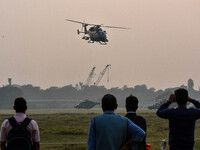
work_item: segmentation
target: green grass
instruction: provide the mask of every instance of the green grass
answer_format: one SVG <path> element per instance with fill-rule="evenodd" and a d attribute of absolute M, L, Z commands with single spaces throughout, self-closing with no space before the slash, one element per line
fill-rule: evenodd
<path fill-rule="evenodd" d="M 87 142 L 87 138 L 89 126 L 91 118 L 96 115 L 101 113 L 101 111 L 90 110 L 86 111 L 70 110 L 64 111 L 57 111 L 58 113 L 45 111 L 45 113 L 37 113 L 33 111 L 28 112 L 28 116 L 33 119 L 36 120 L 39 126 L 41 139 L 41 143 L 60 143 Z M 139 115 L 143 116 L 147 122 L 147 141 L 159 141 L 164 139 L 167 140 L 169 131 L 168 128 L 168 120 L 158 118 L 155 113 L 155 111 L 139 111 Z M 81 145 L 41 145 L 41 150 L 86 150 L 87 145 Z M 195 134 L 195 138 L 200 138 L 200 121 L 197 121 L 196 125 Z M 149 142 L 152 150 L 160 150 L 160 143 Z M 1 115 L 0 120 L 0 124 L 5 119 L 11 116 L 12 113 L 4 113 L 0 112 Z M 196 141 L 194 150 L 200 149 L 200 141 Z M 115 112 L 118 114 L 125 115 L 125 110 Z"/>

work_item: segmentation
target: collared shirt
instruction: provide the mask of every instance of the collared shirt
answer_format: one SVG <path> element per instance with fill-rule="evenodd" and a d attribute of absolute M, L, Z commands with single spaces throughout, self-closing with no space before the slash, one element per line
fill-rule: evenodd
<path fill-rule="evenodd" d="M 128 111 L 127 114 L 136 114 L 136 112 L 134 111 Z"/>
<path fill-rule="evenodd" d="M 195 124 L 196 120 L 200 118 L 200 108 L 200 104 L 198 101 L 194 101 L 193 99 L 192 103 L 198 108 L 191 108 L 189 109 L 185 107 L 172 108 L 168 108 L 171 103 L 168 101 L 162 105 L 160 107 L 157 112 L 157 115 L 162 118 L 170 120 L 169 121 L 169 131 L 170 129 L 169 138 L 169 142 L 170 146 L 177 146 L 186 147 L 182 149 L 189 149 L 188 147 L 192 148 L 194 144 L 194 134 Z"/>
<path fill-rule="evenodd" d="M 128 134 L 129 132 L 132 136 L 132 138 L 133 140 L 139 142 L 137 141 L 142 141 L 143 137 L 144 139 L 145 133 L 141 128 L 136 125 L 131 121 L 128 119 L 127 118 L 128 122 Z M 95 150 L 95 146 L 96 140 L 94 128 L 94 117 L 91 121 L 89 130 L 88 139 L 88 150 Z M 115 111 L 105 111 L 104 114 L 112 114 L 113 116 L 114 112 Z"/>
<path fill-rule="evenodd" d="M 40 135 L 38 126 L 36 122 L 37 121 L 32 120 L 31 121 L 27 127 L 27 128 L 31 135 L 31 138 L 32 142 L 39 142 L 40 140 Z M 1 128 L 0 137 L 0 141 L 2 142 L 6 142 L 7 140 L 7 138 L 8 134 L 12 127 L 10 124 L 8 119 L 6 119 L 2 124 Z M 23 121 L 26 117 L 27 116 L 23 113 L 16 113 L 14 116 L 15 119 L 19 124 L 23 122 Z"/>

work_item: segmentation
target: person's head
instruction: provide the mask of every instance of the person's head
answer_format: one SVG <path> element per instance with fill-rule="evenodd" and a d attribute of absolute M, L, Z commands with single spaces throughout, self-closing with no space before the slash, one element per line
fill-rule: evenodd
<path fill-rule="evenodd" d="M 126 100 L 126 110 L 129 111 L 136 111 L 138 107 L 138 101 L 137 97 L 131 95 L 127 97 Z"/>
<path fill-rule="evenodd" d="M 13 107 L 16 111 L 17 112 L 25 113 L 25 112 L 27 109 L 27 104 L 25 99 L 21 97 L 19 97 L 15 99 L 14 103 L 14 107 Z"/>
<path fill-rule="evenodd" d="M 117 102 L 117 101 L 116 97 L 110 94 L 107 94 L 103 96 L 102 101 L 102 107 L 103 111 L 111 110 L 115 111 L 113 110 L 117 109 L 117 105 L 118 107 Z"/>
<path fill-rule="evenodd" d="M 175 93 L 176 101 L 178 105 L 182 106 L 186 105 L 186 104 L 188 100 L 188 91 L 186 89 L 180 88 L 176 90 L 175 89 Z"/>

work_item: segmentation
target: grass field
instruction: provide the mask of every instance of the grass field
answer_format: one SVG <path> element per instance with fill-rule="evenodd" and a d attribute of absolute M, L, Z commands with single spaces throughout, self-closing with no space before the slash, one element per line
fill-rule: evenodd
<path fill-rule="evenodd" d="M 41 143 L 64 143 L 87 142 L 87 138 L 88 130 L 91 118 L 97 115 L 102 113 L 100 109 L 82 110 L 69 109 L 65 110 L 29 110 L 27 113 L 28 116 L 33 119 L 36 120 L 39 126 L 41 139 Z M 151 143 L 151 150 L 160 150 L 161 144 L 160 142 L 151 142 L 154 141 L 160 141 L 164 139 L 167 140 L 168 138 L 168 120 L 161 119 L 157 117 L 154 110 L 138 110 L 138 114 L 142 116 L 146 119 L 147 123 L 147 140 L 150 145 Z M 41 150 L 87 150 L 87 144 L 77 145 L 51 145 L 41 144 Z M 5 119 L 11 116 L 15 111 L 0 111 L 0 124 Z M 200 121 L 197 121 L 196 126 L 195 134 L 195 138 L 200 138 Z M 196 141 L 194 150 L 200 149 L 200 141 Z M 118 114 L 124 115 L 126 110 L 120 109 L 115 112 Z"/>

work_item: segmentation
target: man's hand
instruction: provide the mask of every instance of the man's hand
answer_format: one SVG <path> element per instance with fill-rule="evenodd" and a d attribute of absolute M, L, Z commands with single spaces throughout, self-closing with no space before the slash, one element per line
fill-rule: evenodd
<path fill-rule="evenodd" d="M 33 150 L 40 150 L 40 143 L 38 142 L 33 142 Z"/>
<path fill-rule="evenodd" d="M 192 102 L 193 99 L 189 97 L 188 96 L 188 101 L 191 102 Z"/>
<path fill-rule="evenodd" d="M 168 101 L 172 103 L 177 101 L 176 100 L 175 94 L 171 94 L 168 100 Z"/>
<path fill-rule="evenodd" d="M 132 146 L 136 144 L 137 143 L 133 140 L 131 140 L 127 142 L 124 146 L 119 149 L 121 150 L 129 150 Z"/>
<path fill-rule="evenodd" d="M 120 150 L 128 150 L 129 148 L 127 146 L 123 146 Z"/>
<path fill-rule="evenodd" d="M 6 150 L 6 142 L 2 142 L 0 143 L 1 147 L 1 150 Z"/>

